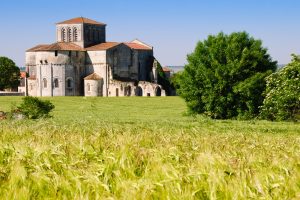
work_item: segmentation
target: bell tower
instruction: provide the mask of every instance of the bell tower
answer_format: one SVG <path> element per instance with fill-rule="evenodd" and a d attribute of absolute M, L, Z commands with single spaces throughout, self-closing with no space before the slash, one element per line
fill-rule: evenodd
<path fill-rule="evenodd" d="M 82 47 L 83 48 L 106 42 L 106 24 L 89 19 L 88 18 L 78 17 L 79 18 L 75 18 L 61 22 L 60 22 L 56 24 L 56 28 L 57 42 L 70 42 Z"/>

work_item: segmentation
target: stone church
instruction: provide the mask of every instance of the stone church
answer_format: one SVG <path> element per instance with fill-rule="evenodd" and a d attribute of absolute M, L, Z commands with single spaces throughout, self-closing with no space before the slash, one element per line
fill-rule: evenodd
<path fill-rule="evenodd" d="M 56 35 L 57 41 L 52 44 L 44 44 L 38 45 L 26 51 L 26 69 L 29 74 L 27 85 L 28 95 L 33 96 L 165 96 L 165 91 L 161 85 L 157 84 L 157 62 L 153 56 L 153 48 L 137 39 L 130 42 L 106 42 L 106 24 L 82 17 L 72 19 L 68 20 L 56 24 Z"/>

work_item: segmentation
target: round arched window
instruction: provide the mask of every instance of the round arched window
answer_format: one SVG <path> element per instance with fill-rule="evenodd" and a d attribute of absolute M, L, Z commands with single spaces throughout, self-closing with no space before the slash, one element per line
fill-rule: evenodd
<path fill-rule="evenodd" d="M 55 78 L 54 81 L 54 88 L 59 88 L 59 82 L 57 78 Z"/>

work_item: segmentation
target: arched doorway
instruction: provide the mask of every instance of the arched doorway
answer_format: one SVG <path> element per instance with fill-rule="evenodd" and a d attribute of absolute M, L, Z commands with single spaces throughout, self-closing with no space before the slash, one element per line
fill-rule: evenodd
<path fill-rule="evenodd" d="M 139 85 L 136 89 L 135 95 L 138 96 L 143 96 L 143 91 L 141 87 Z"/>
<path fill-rule="evenodd" d="M 161 88 L 160 87 L 156 87 L 155 92 L 155 96 L 161 96 Z"/>
<path fill-rule="evenodd" d="M 131 96 L 131 86 L 127 86 L 127 88 L 126 86 L 124 92 L 125 96 Z"/>

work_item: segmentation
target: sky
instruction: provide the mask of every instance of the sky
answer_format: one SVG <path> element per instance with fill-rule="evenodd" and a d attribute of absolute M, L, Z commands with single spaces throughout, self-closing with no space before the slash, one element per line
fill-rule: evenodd
<path fill-rule="evenodd" d="M 20 67 L 25 66 L 25 50 L 39 44 L 50 44 L 56 41 L 55 23 L 69 19 L 82 16 L 107 24 L 107 41 L 126 42 L 136 38 L 154 47 L 154 56 L 164 65 L 183 65 L 187 63 L 186 56 L 193 51 L 198 41 L 204 41 L 208 35 L 214 35 L 222 31 L 227 34 L 239 31 L 246 31 L 256 39 L 262 40 L 272 58 L 282 65 L 290 62 L 292 53 L 300 54 L 300 0 L 294 0 L 169 0 L 96 0 L 6 0 L 0 2 L 0 56 L 10 57 Z"/>

